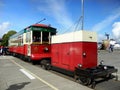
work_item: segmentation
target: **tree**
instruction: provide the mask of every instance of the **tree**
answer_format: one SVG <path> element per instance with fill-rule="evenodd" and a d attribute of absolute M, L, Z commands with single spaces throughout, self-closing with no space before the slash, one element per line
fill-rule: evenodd
<path fill-rule="evenodd" d="M 8 41 L 10 37 L 11 36 L 17 33 L 17 32 L 13 30 L 9 30 L 11 31 L 8 31 L 8 33 L 3 35 L 1 45 L 4 46 L 8 46 Z"/>

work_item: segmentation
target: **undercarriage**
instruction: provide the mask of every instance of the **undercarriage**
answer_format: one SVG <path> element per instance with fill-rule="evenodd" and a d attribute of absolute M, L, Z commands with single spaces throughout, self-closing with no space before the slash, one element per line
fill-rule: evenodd
<path fill-rule="evenodd" d="M 90 86 L 91 88 L 95 88 L 96 85 L 98 80 L 107 80 L 115 78 L 117 81 L 118 79 L 117 72 L 118 70 L 113 66 L 99 65 L 97 67 L 84 69 L 80 68 L 76 68 L 75 71 L 75 75 L 74 73 L 75 80 L 82 84 L 86 86 Z M 112 73 L 116 73 L 116 75 L 112 75 Z"/>

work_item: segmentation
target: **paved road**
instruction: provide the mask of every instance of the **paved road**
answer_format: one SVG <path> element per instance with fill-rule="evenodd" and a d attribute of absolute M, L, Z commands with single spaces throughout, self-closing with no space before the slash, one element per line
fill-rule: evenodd
<path fill-rule="evenodd" d="M 110 53 L 108 51 L 102 50 L 104 51 L 99 51 L 98 54 L 98 62 L 101 62 L 99 61 L 104 60 L 104 64 L 106 65 L 110 65 L 115 66 L 118 70 L 118 74 L 117 72 L 118 76 L 119 81 L 111 80 L 103 82 L 98 83 L 95 89 L 98 90 L 120 90 L 120 50 L 115 50 L 114 52 Z"/>
<path fill-rule="evenodd" d="M 64 75 L 63 77 L 58 75 L 51 72 L 46 71 L 37 66 L 35 66 L 29 63 L 23 61 L 17 58 L 15 58 L 11 56 L 0 56 L 0 90 L 93 90 L 89 88 L 81 85 L 71 80 L 64 78 Z M 120 51 L 115 51 L 112 53 L 107 52 L 109 51 L 99 51 L 98 56 L 99 63 L 101 61 L 99 60 L 104 60 L 104 63 L 108 65 L 112 65 L 118 68 L 118 76 L 119 74 L 120 75 L 120 56 Z M 95 90 L 120 90 L 120 81 L 119 81 L 112 80 L 107 81 L 101 82 L 97 84 Z M 27 73 L 27 77 L 26 75 L 25 73 Z M 120 80 L 120 76 L 119 79 Z"/>
<path fill-rule="evenodd" d="M 84 90 L 93 90 L 89 88 L 81 85 L 75 82 L 62 77 L 52 73 L 44 70 L 40 68 L 29 63 L 23 61 L 19 59 L 15 58 L 11 56 L 0 56 L 0 90 L 81 90 L 79 89 Z"/>
<path fill-rule="evenodd" d="M 108 51 L 102 50 L 104 51 L 99 51 L 98 54 L 98 61 L 99 59 L 98 63 L 99 62 L 102 60 L 104 60 L 104 64 L 107 65 L 115 66 L 118 70 L 119 81 L 120 79 L 120 50 L 115 50 L 114 52 L 110 53 Z"/>

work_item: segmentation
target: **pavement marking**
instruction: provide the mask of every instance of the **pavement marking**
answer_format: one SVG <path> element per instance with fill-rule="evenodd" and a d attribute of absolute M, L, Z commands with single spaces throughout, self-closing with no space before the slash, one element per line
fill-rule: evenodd
<path fill-rule="evenodd" d="M 27 69 L 13 60 L 9 59 L 12 63 L 13 61 L 13 63 L 26 71 L 39 80 L 50 87 L 55 90 L 60 90 L 51 84 L 47 82 L 35 74 L 31 72 Z"/>
<path fill-rule="evenodd" d="M 33 79 L 35 79 L 35 77 L 34 77 L 29 73 L 23 69 L 20 69 L 21 72 L 25 74 L 28 78 Z"/>

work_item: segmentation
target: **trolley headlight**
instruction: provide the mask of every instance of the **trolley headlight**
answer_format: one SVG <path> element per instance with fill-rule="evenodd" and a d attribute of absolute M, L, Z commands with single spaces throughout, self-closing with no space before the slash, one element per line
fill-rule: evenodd
<path fill-rule="evenodd" d="M 105 71 L 107 68 L 107 66 L 104 66 Z"/>
<path fill-rule="evenodd" d="M 46 46 L 44 49 L 44 52 L 48 52 L 49 50 L 48 46 L 47 48 Z"/>
<path fill-rule="evenodd" d="M 83 66 L 80 64 L 78 64 L 78 67 L 81 68 Z"/>
<path fill-rule="evenodd" d="M 86 53 L 84 51 L 83 53 L 83 57 L 86 57 Z"/>
<path fill-rule="evenodd" d="M 47 51 L 48 51 L 48 47 L 45 47 L 44 50 Z"/>

